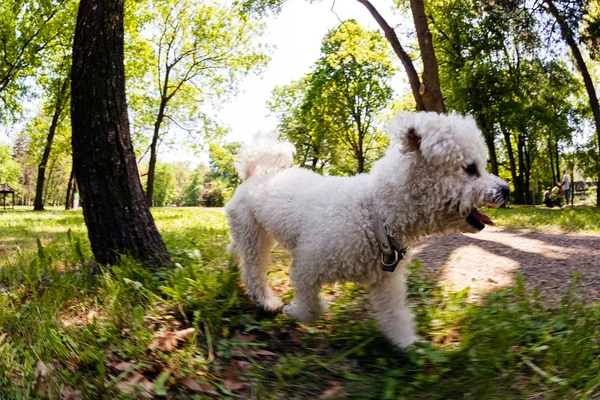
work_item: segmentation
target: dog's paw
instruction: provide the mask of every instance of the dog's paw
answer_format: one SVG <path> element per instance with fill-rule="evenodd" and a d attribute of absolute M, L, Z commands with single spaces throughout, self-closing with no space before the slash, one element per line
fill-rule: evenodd
<path fill-rule="evenodd" d="M 408 334 L 410 335 L 403 336 L 399 336 L 392 338 L 391 339 L 394 344 L 401 348 L 405 348 L 418 343 L 427 343 L 424 339 L 419 336 L 415 334 Z"/>
<path fill-rule="evenodd" d="M 283 301 L 278 297 L 273 295 L 266 298 L 262 301 L 261 302 L 262 307 L 267 311 L 274 312 L 280 310 L 284 305 Z"/>
<path fill-rule="evenodd" d="M 301 322 L 308 323 L 312 323 L 317 319 L 320 314 L 315 311 L 304 309 L 297 304 L 296 301 L 292 301 L 291 303 L 283 307 L 283 312 L 287 317 L 295 319 Z"/>

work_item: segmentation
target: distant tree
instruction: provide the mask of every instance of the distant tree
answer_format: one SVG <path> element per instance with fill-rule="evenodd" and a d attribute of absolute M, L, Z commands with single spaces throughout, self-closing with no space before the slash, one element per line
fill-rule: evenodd
<path fill-rule="evenodd" d="M 420 0 L 410 0 L 409 4 L 413 19 L 416 35 L 418 42 L 421 62 L 423 70 L 420 78 L 411 57 L 402 45 L 394 29 L 383 17 L 372 3 L 368 0 L 356 0 L 367 9 L 384 32 L 385 37 L 404 66 L 415 102 L 415 107 L 417 111 L 445 112 L 444 100 L 441 89 L 437 60 L 424 1 Z M 276 13 L 280 12 L 285 0 L 240 0 L 239 3 L 247 13 L 262 15 L 271 12 Z M 405 4 L 405 2 L 394 2 L 398 4 Z"/>
<path fill-rule="evenodd" d="M 190 184 L 186 188 L 183 197 L 182 206 L 199 206 L 206 178 L 209 173 L 209 169 L 206 165 L 202 164 L 192 173 L 192 178 Z"/>
<path fill-rule="evenodd" d="M 156 168 L 156 189 L 154 192 L 154 196 L 153 201 L 155 206 L 162 207 L 172 204 L 176 199 L 176 187 L 175 172 L 173 166 L 167 163 L 157 163 Z"/>
<path fill-rule="evenodd" d="M 141 77 L 140 81 L 131 85 L 140 89 L 135 92 L 138 99 L 132 103 L 135 110 L 144 120 L 151 121 L 149 114 L 153 115 L 153 128 L 150 142 L 146 197 L 150 206 L 153 198 L 158 147 L 168 131 L 179 129 L 195 134 L 202 129 L 205 135 L 213 135 L 220 130 L 201 106 L 209 103 L 214 109 L 235 89 L 240 78 L 263 67 L 267 59 L 263 48 L 253 40 L 262 33 L 262 27 L 246 16 L 218 3 L 187 0 L 161 0 L 152 3 L 148 10 L 149 18 L 144 30 L 152 35 L 150 39 L 152 50 L 147 64 L 157 67 Z"/>
<path fill-rule="evenodd" d="M 598 147 L 598 153 L 600 156 L 600 105 L 593 80 L 590 73 L 579 46 L 577 34 L 580 28 L 579 24 L 583 21 L 587 11 L 587 1 L 578 1 L 544 0 L 547 12 L 555 19 L 560 29 L 563 38 L 569 47 L 577 68 L 582 76 L 589 100 L 589 104 L 593 117 L 596 133 L 596 143 Z M 600 164 L 596 164 L 596 170 L 597 188 L 596 205 L 600 208 Z M 564 10 L 558 9 L 560 4 Z"/>
<path fill-rule="evenodd" d="M 20 188 L 21 168 L 18 162 L 13 159 L 10 146 L 5 144 L 0 144 L 0 184 L 6 183 L 14 189 L 19 190 Z"/>
<path fill-rule="evenodd" d="M 175 187 L 174 192 L 174 203 L 178 206 L 182 206 L 183 204 L 187 189 L 192 183 L 194 177 L 194 173 L 190 168 L 190 162 L 176 162 L 171 166 L 173 167 Z"/>
<path fill-rule="evenodd" d="M 332 135 L 328 124 L 333 122 L 323 114 L 323 110 L 313 106 L 307 94 L 313 78 L 313 73 L 306 76 L 287 85 L 276 87 L 273 91 L 269 106 L 271 111 L 278 119 L 278 131 L 295 145 L 297 153 L 296 159 L 298 164 L 305 168 L 320 172 L 328 171 L 335 165 L 339 165 L 339 142 L 336 136 Z"/>
<path fill-rule="evenodd" d="M 238 142 L 233 142 L 220 145 L 212 143 L 209 148 L 209 166 L 210 172 L 208 180 L 215 180 L 217 179 L 223 182 L 228 186 L 233 188 L 240 184 L 241 180 L 238 176 L 234 164 L 234 160 L 235 156 L 239 150 L 241 144 Z"/>
<path fill-rule="evenodd" d="M 141 185 L 135 156 L 131 145 L 125 91 L 125 78 L 123 60 L 124 43 L 123 0 L 108 0 L 100 2 L 93 0 L 81 0 L 79 8 L 73 48 L 71 113 L 73 160 L 91 246 L 97 261 L 104 265 L 117 262 L 121 254 L 128 254 L 150 266 L 158 266 L 170 261 L 169 255 L 157 230 L 147 205 Z"/>
<path fill-rule="evenodd" d="M 22 95 L 27 92 L 29 84 L 27 78 L 35 75 L 38 68 L 44 63 L 46 52 L 55 45 L 65 20 L 72 18 L 74 1 L 69 0 L 4 0 L 0 9 L 0 72 L 0 122 L 15 113 L 20 112 Z"/>
<path fill-rule="evenodd" d="M 34 210 L 39 211 L 44 210 L 44 193 L 46 172 L 54 139 L 57 129 L 67 116 L 70 96 L 70 67 L 68 58 L 64 57 L 61 63 L 58 67 L 60 69 L 55 77 L 51 78 L 47 84 L 48 94 L 48 110 L 52 116 L 42 156 L 38 166 L 38 171 L 36 189 L 36 194 L 34 204 Z"/>
<path fill-rule="evenodd" d="M 338 169 L 343 174 L 361 173 L 368 171 L 369 154 L 386 144 L 385 136 L 379 128 L 377 117 L 390 103 L 393 91 L 389 83 L 394 72 L 388 46 L 378 32 L 366 30 L 353 20 L 348 20 L 329 32 L 323 40 L 320 57 L 311 73 L 299 82 L 294 82 L 289 86 L 276 89 L 270 108 L 280 117 L 280 129 L 300 149 L 301 163 L 315 169 L 321 168 L 327 163 L 338 167 L 347 154 L 355 160 L 355 167 Z"/>

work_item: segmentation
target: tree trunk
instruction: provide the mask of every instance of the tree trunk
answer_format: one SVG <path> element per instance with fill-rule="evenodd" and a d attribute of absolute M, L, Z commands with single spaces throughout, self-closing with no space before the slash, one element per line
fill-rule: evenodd
<path fill-rule="evenodd" d="M 72 130 L 73 163 L 83 205 L 83 211 L 93 252 L 99 264 L 117 263 L 121 254 L 128 254 L 150 266 L 157 266 L 172 262 L 157 230 L 144 197 L 131 141 L 125 93 L 125 79 L 123 59 L 124 43 L 123 8 L 125 0 L 81 0 L 78 13 L 73 49 L 71 118 Z"/>
<path fill-rule="evenodd" d="M 554 152 L 556 159 L 555 157 L 556 164 L 555 162 L 556 171 L 557 181 L 562 181 L 562 175 L 560 169 L 560 155 L 558 145 L 558 139 L 554 144 Z"/>
<path fill-rule="evenodd" d="M 531 169 L 532 163 L 530 149 L 529 151 L 526 146 L 524 156 L 525 154 L 525 168 L 524 172 L 525 178 L 524 191 L 526 200 L 526 204 L 533 204 L 532 194 L 531 189 Z"/>
<path fill-rule="evenodd" d="M 525 170 L 524 161 L 524 144 L 523 135 L 519 134 L 517 141 L 517 151 L 518 173 L 516 178 L 515 187 L 515 202 L 518 204 L 524 204 L 525 202 L 524 186 L 523 177 L 523 171 Z"/>
<path fill-rule="evenodd" d="M 38 174 L 36 186 L 36 193 L 34 203 L 34 211 L 44 211 L 44 192 L 45 174 L 55 134 L 59 123 L 60 117 L 64 109 L 66 101 L 66 93 L 70 82 L 69 79 L 65 79 L 62 83 L 58 93 L 56 95 L 57 97 L 53 115 L 42 158 L 38 167 Z"/>
<path fill-rule="evenodd" d="M 480 118 L 476 121 L 481 130 L 485 140 L 488 150 L 491 173 L 497 176 L 499 172 L 498 169 L 498 165 L 496 149 L 495 144 L 495 137 L 493 131 L 493 124 L 488 124 L 485 119 Z"/>
<path fill-rule="evenodd" d="M 67 187 L 67 191 L 65 203 L 65 210 L 71 210 L 73 207 L 73 197 L 75 190 L 76 185 L 75 172 L 74 167 L 72 167 L 70 176 Z"/>
<path fill-rule="evenodd" d="M 509 160 L 510 170 L 512 178 L 514 189 L 515 200 L 518 204 L 517 197 L 517 193 L 519 193 L 521 189 L 517 187 L 519 183 L 518 180 L 517 168 L 511 141 L 510 133 L 500 124 L 501 129 L 505 140 L 505 143 Z"/>
<path fill-rule="evenodd" d="M 394 30 L 380 14 L 374 6 L 367 0 L 356 0 L 360 3 L 364 5 L 374 18 L 384 32 L 386 38 L 401 61 L 406 71 L 413 95 L 415 99 L 417 111 L 429 111 L 425 106 L 421 93 L 421 85 L 418 74 L 410 57 L 402 47 Z"/>
<path fill-rule="evenodd" d="M 166 91 L 168 87 L 168 79 L 169 75 L 167 71 L 165 79 L 163 91 L 164 95 L 161 95 L 161 101 L 157 118 L 155 122 L 153 135 L 150 150 L 150 157 L 146 189 L 146 200 L 149 208 L 153 206 L 153 197 L 157 156 L 157 150 L 160 128 L 164 119 L 166 106 L 168 99 L 166 96 Z"/>
<path fill-rule="evenodd" d="M 499 174 L 497 157 L 495 145 L 494 140 L 495 139 L 492 135 L 488 133 L 484 133 L 485 141 L 488 148 L 489 155 L 490 159 L 490 163 L 491 173 L 497 176 Z"/>
<path fill-rule="evenodd" d="M 548 11 L 552 14 L 560 27 L 562 35 L 569 46 L 576 62 L 577 67 L 582 75 L 588 96 L 590 101 L 590 105 L 594 118 L 597 137 L 597 141 L 599 156 L 600 154 L 600 105 L 593 82 L 588 69 L 586 65 L 572 31 L 565 20 L 560 14 L 558 10 L 555 6 L 552 0 L 544 0 L 548 7 Z M 600 207 L 600 185 L 597 186 L 597 207 Z"/>
<path fill-rule="evenodd" d="M 445 113 L 446 111 L 440 85 L 438 66 L 433 46 L 432 36 L 428 26 L 428 21 L 425 12 L 424 4 L 423 0 L 410 0 L 411 8 L 420 49 L 421 57 L 423 63 L 422 84 L 420 88 L 420 92 L 426 111 L 433 111 L 441 113 Z"/>
<path fill-rule="evenodd" d="M 364 155 L 362 154 L 357 154 L 357 174 L 360 174 L 364 172 L 364 160 L 365 162 Z"/>
<path fill-rule="evenodd" d="M 548 137 L 547 145 L 551 171 L 553 183 L 557 181 L 557 177 L 554 162 L 554 155 L 553 157 L 554 149 L 553 151 L 554 146 L 552 144 L 551 139 L 552 138 Z"/>

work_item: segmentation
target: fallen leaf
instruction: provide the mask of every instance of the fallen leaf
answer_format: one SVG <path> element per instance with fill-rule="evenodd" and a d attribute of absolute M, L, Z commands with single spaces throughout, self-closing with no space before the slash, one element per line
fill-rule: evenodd
<path fill-rule="evenodd" d="M 61 399 L 64 400 L 83 400 L 84 398 L 82 392 L 70 386 L 64 386 L 61 391 L 62 391 L 62 395 Z"/>
<path fill-rule="evenodd" d="M 86 317 L 89 321 L 92 321 L 97 318 L 98 314 L 96 311 L 93 310 L 89 312 Z"/>
<path fill-rule="evenodd" d="M 259 350 L 252 350 L 248 353 L 252 356 L 277 356 L 277 354 L 267 350 L 261 349 L 257 349 Z"/>
<path fill-rule="evenodd" d="M 178 342 L 182 341 L 187 340 L 188 336 L 195 332 L 195 328 L 189 328 L 184 330 L 176 331 L 168 331 L 158 334 L 152 342 L 148 347 L 149 350 L 153 350 L 157 348 L 163 352 L 170 352 L 174 350 L 177 346 Z"/>
<path fill-rule="evenodd" d="M 50 368 L 44 363 L 40 360 L 39 360 L 36 365 L 35 372 L 36 377 L 39 378 L 44 378 L 48 376 L 50 372 Z"/>
<path fill-rule="evenodd" d="M 4 332 L 1 336 L 0 334 L 0 343 L 4 341 L 7 336 L 6 332 L 5 334 Z"/>
<path fill-rule="evenodd" d="M 237 366 L 238 367 L 243 370 L 250 368 L 252 364 L 250 362 L 242 360 L 236 360 Z"/>
<path fill-rule="evenodd" d="M 145 376 L 140 373 L 136 371 L 131 374 L 127 379 L 120 382 L 116 384 L 116 387 L 122 392 L 126 394 L 132 394 L 136 392 L 136 388 L 143 388 L 141 395 L 146 398 L 152 398 L 152 384 Z"/>
<path fill-rule="evenodd" d="M 131 368 L 133 364 L 128 362 L 123 361 L 111 366 L 117 370 L 122 372 L 127 370 Z"/>
<path fill-rule="evenodd" d="M 192 390 L 197 392 L 201 392 L 205 393 L 214 394 L 214 395 L 218 394 L 209 383 L 203 382 L 205 383 L 199 383 L 195 381 L 190 378 L 183 378 L 180 382 L 187 387 Z"/>
<path fill-rule="evenodd" d="M 496 284 L 499 282 L 491 277 L 489 277 L 487 278 L 488 282 Z"/>
<path fill-rule="evenodd" d="M 243 383 L 238 379 L 236 374 L 237 372 L 237 366 L 238 364 L 236 360 L 231 360 L 224 382 L 224 386 L 229 390 L 234 391 L 239 390 L 243 388 Z"/>
<path fill-rule="evenodd" d="M 254 334 L 248 333 L 243 333 L 239 331 L 236 331 L 232 336 L 233 339 L 238 339 L 236 340 L 244 341 L 253 342 L 257 340 L 258 336 Z"/>
<path fill-rule="evenodd" d="M 336 381 L 331 381 L 331 387 L 325 390 L 319 397 L 319 399 L 328 399 L 341 397 L 344 395 L 343 388 L 343 387 L 340 382 Z"/>

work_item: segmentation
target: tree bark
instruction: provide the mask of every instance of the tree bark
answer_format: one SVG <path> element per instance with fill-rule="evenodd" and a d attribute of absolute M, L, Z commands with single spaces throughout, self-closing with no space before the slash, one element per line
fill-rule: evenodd
<path fill-rule="evenodd" d="M 550 136 L 549 136 L 547 141 L 547 145 L 549 158 L 550 166 L 552 177 L 552 181 L 555 182 L 557 181 L 557 177 L 554 162 L 554 147 L 552 144 Z"/>
<path fill-rule="evenodd" d="M 394 30 L 380 14 L 374 6 L 367 0 L 356 0 L 360 3 L 364 5 L 374 18 L 384 32 L 386 38 L 401 61 L 406 71 L 408 78 L 416 104 L 416 111 L 428 111 L 424 103 L 421 93 L 421 83 L 418 74 L 410 57 L 402 47 Z"/>
<path fill-rule="evenodd" d="M 526 195 L 524 192 L 523 171 L 525 170 L 524 151 L 524 143 L 523 134 L 519 133 L 517 140 L 517 145 L 518 171 L 517 178 L 515 184 L 515 202 L 519 204 L 524 204 L 526 200 Z"/>
<path fill-rule="evenodd" d="M 170 99 L 167 95 L 169 81 L 170 69 L 168 66 L 162 90 L 160 106 L 154 126 L 154 130 L 150 148 L 150 156 L 146 190 L 146 200 L 149 208 L 153 206 L 153 197 L 157 156 L 158 138 L 159 140 L 160 129 L 165 117 L 165 111 L 167 103 Z"/>
<path fill-rule="evenodd" d="M 515 193 L 517 190 L 517 178 L 518 180 L 517 170 L 510 134 L 509 130 L 508 132 L 500 123 L 500 127 L 504 137 L 508 155 L 511 175 L 513 181 L 513 185 L 515 188 Z"/>
<path fill-rule="evenodd" d="M 544 0 L 548 7 L 548 11 L 552 14 L 560 27 L 562 35 L 570 48 L 579 70 L 582 76 L 587 93 L 590 101 L 590 105 L 594 118 L 597 137 L 598 151 L 600 156 L 600 105 L 592 79 L 571 29 L 554 4 L 552 0 Z M 599 179 L 597 189 L 597 207 L 600 207 L 600 177 Z"/>
<path fill-rule="evenodd" d="M 75 190 L 76 185 L 75 172 L 74 167 L 72 167 L 67 187 L 67 191 L 65 203 L 65 210 L 71 210 L 73 207 L 73 198 Z"/>
<path fill-rule="evenodd" d="M 123 8 L 125 0 L 81 0 L 78 13 L 73 50 L 71 111 L 73 158 L 76 179 L 79 187 L 88 234 L 95 259 L 102 264 L 112 264 L 118 262 L 121 254 L 128 254 L 149 266 L 158 266 L 172 262 L 157 230 L 144 197 L 131 141 L 125 93 L 125 79 L 123 59 L 124 43 Z"/>
<path fill-rule="evenodd" d="M 69 78 L 65 78 L 62 82 L 59 91 L 56 95 L 56 101 L 54 111 L 47 138 L 46 143 L 40 164 L 38 166 L 38 175 L 36 185 L 36 191 L 34 203 L 34 211 L 44 211 L 44 194 L 45 174 L 56 130 L 59 124 L 60 117 L 66 105 L 67 100 L 67 96 L 66 96 L 70 82 Z"/>
<path fill-rule="evenodd" d="M 443 97 L 441 92 L 439 74 L 437 61 L 433 47 L 432 36 L 429 28 L 423 0 L 410 0 L 411 7 L 420 50 L 423 65 L 422 84 L 420 92 L 426 111 L 433 111 L 441 113 L 445 113 L 446 111 Z"/>

